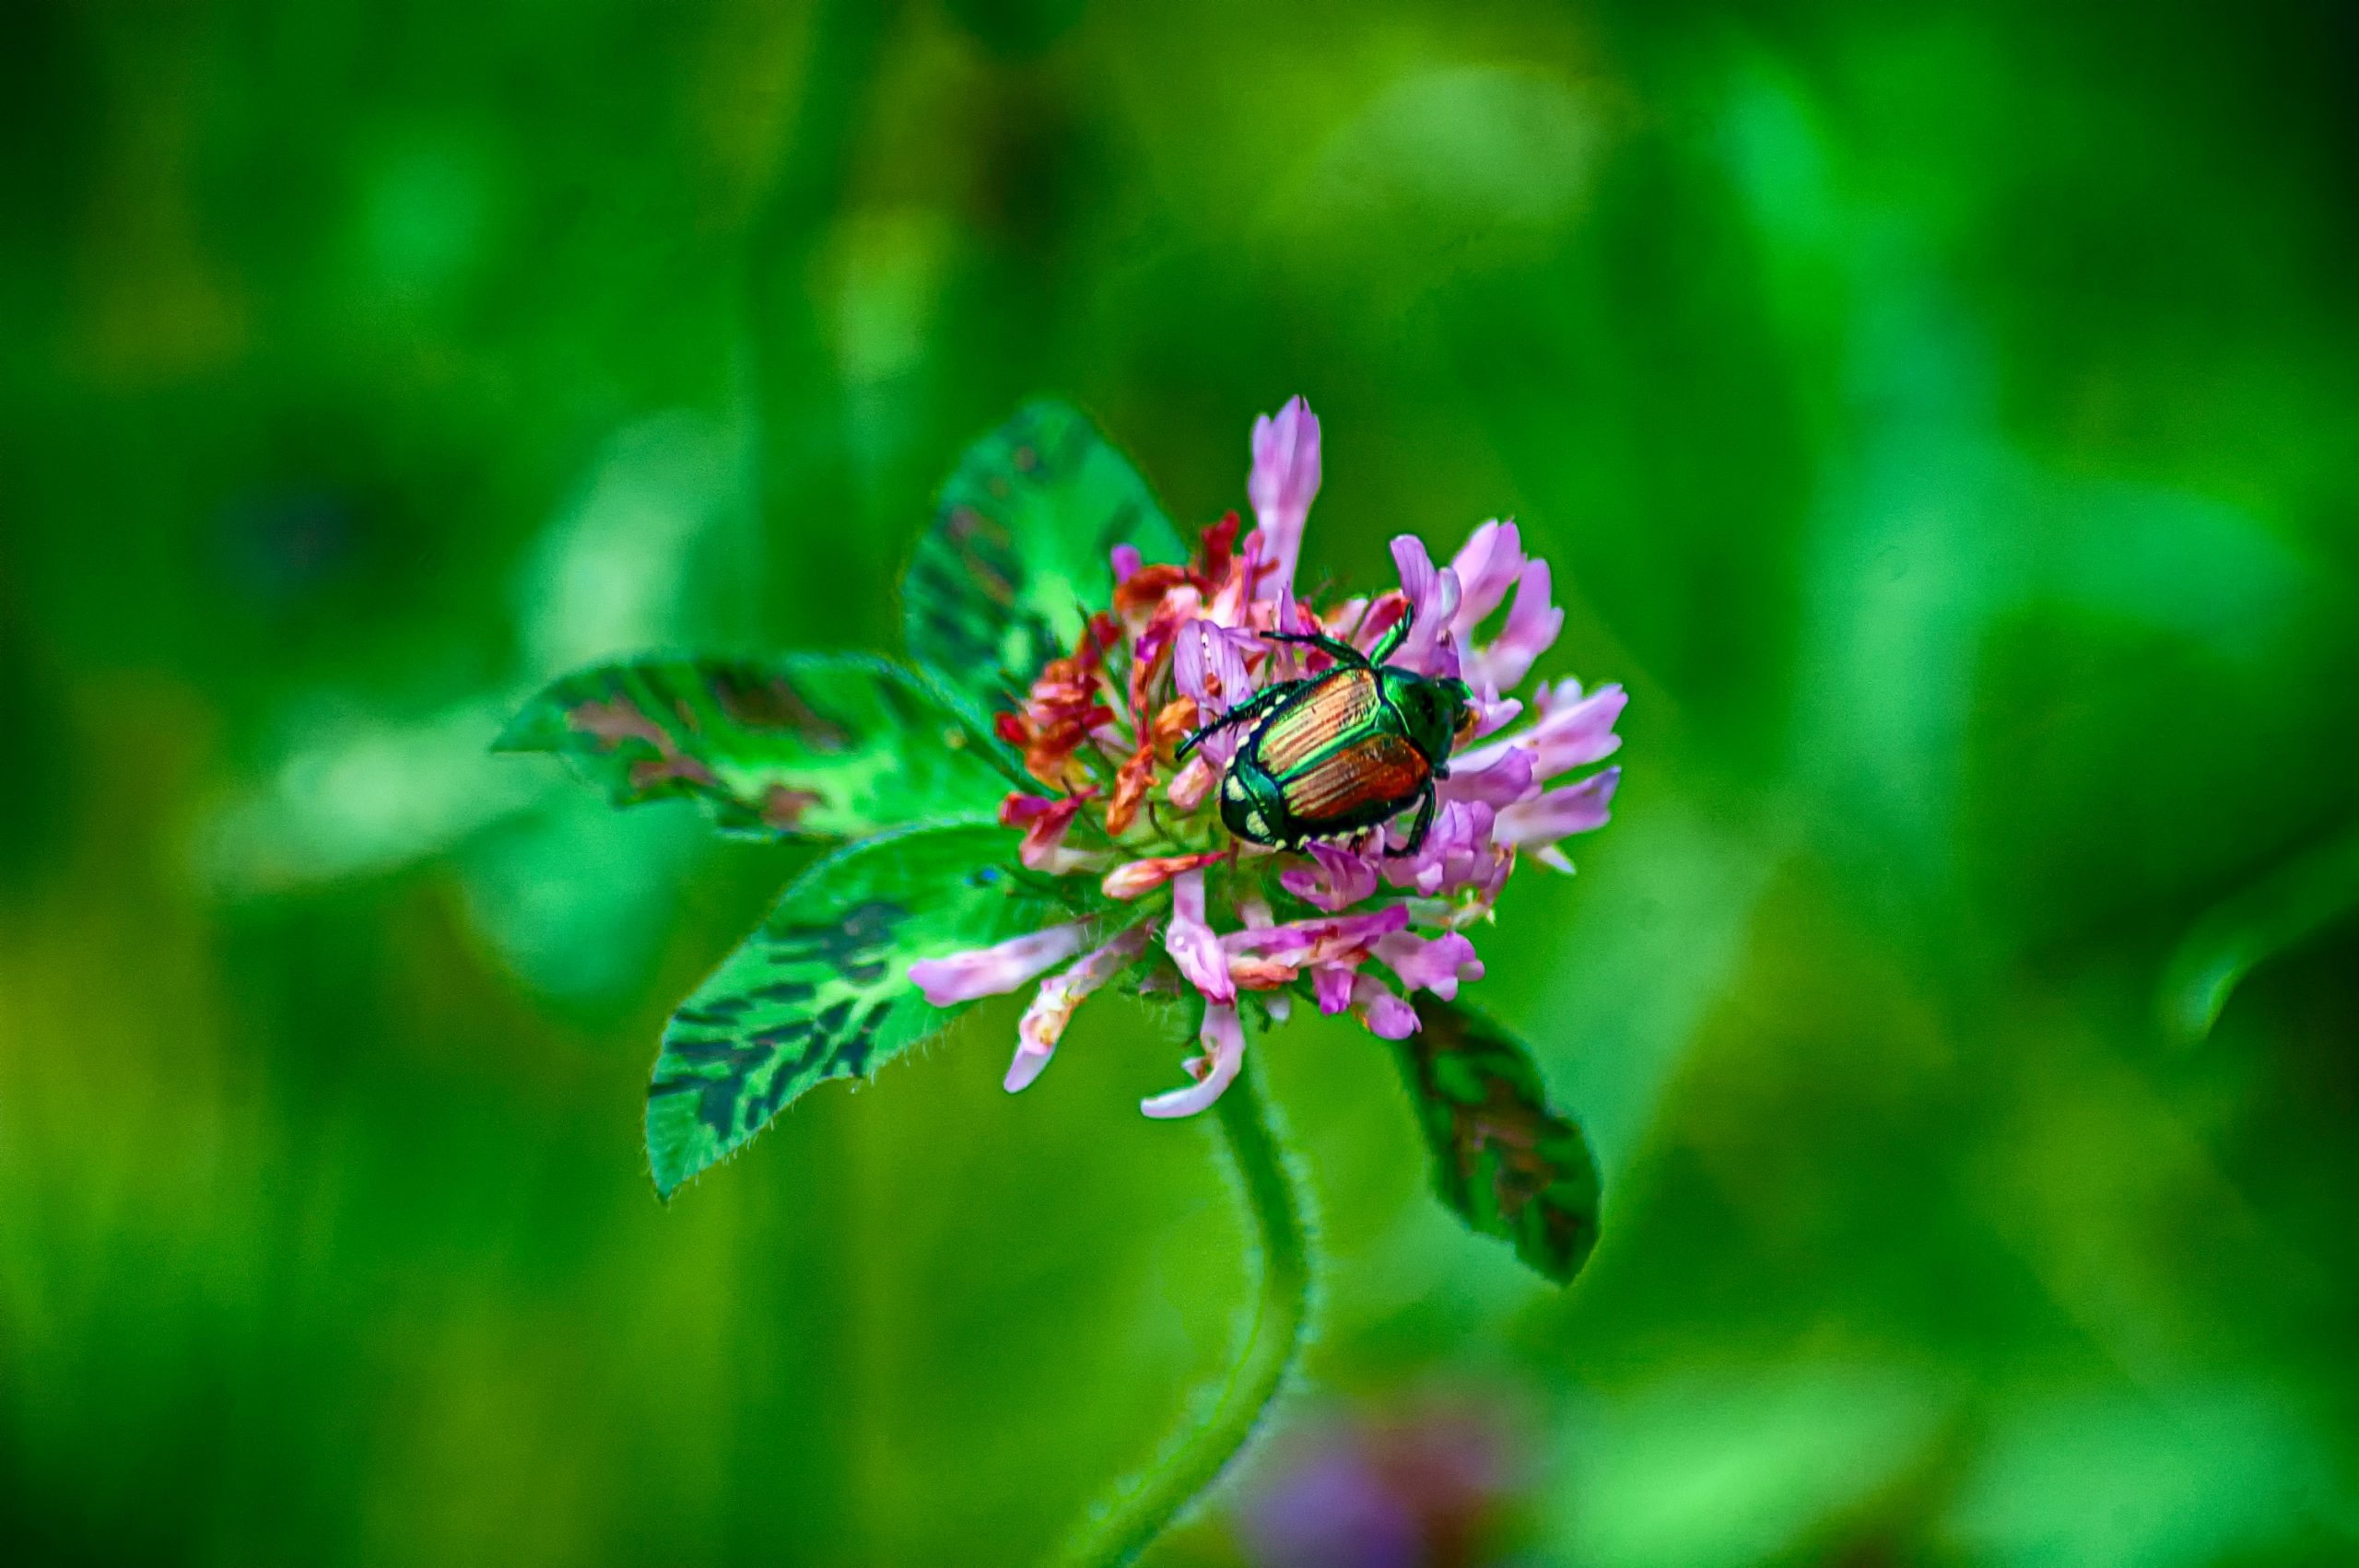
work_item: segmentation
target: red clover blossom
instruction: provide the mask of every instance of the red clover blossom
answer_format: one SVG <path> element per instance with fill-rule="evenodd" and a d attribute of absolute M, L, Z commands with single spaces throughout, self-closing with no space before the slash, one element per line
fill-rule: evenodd
<path fill-rule="evenodd" d="M 1000 821 L 1022 833 L 1016 858 L 1032 873 L 1096 880 L 1106 914 L 910 965 L 910 977 L 937 1007 L 1015 990 L 1047 974 L 1024 1017 L 1005 1087 L 1020 1091 L 1040 1073 L 1080 1000 L 1129 970 L 1144 989 L 1183 984 L 1202 998 L 1201 1053 L 1184 1063 L 1192 1082 L 1142 1103 L 1149 1117 L 1188 1117 L 1211 1106 L 1238 1076 L 1245 1044 L 1240 997 L 1282 1018 L 1297 995 L 1328 1014 L 1349 1012 L 1378 1036 L 1401 1040 L 1421 1027 L 1408 996 L 1423 989 L 1447 1001 L 1485 973 L 1469 930 L 1485 922 L 1520 853 L 1569 872 L 1560 840 L 1604 825 L 1620 771 L 1612 766 L 1560 781 L 1614 753 L 1625 692 L 1564 678 L 1513 696 L 1562 627 L 1546 561 L 1527 556 L 1514 522 L 1485 521 L 1442 568 L 1412 534 L 1392 541 L 1399 589 L 1324 604 L 1296 592 L 1300 544 L 1320 476 L 1320 424 L 1299 397 L 1255 425 L 1247 491 L 1258 525 L 1240 538 L 1236 513 L 1205 529 L 1188 564 L 1146 564 L 1129 544 L 1112 550 L 1113 602 L 1090 616 L 1072 654 L 1048 662 L 1018 708 L 995 722 L 1040 790 L 1009 793 Z M 1479 744 L 1449 757 L 1432 828 L 1412 852 L 1407 818 L 1285 852 L 1236 837 L 1219 820 L 1215 787 L 1251 727 L 1214 731 L 1182 761 L 1183 741 L 1273 683 L 1320 673 L 1332 661 L 1265 633 L 1322 633 L 1367 654 L 1405 617 L 1409 633 L 1388 662 L 1418 674 L 1466 682 Z M 1482 629 L 1506 605 L 1495 635 Z"/>

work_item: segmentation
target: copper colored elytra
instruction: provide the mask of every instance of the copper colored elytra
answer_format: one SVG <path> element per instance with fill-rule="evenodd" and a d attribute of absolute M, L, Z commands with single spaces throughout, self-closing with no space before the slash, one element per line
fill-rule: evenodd
<path fill-rule="evenodd" d="M 1472 694 L 1461 680 L 1423 676 L 1383 662 L 1406 640 L 1412 621 L 1404 614 L 1367 654 L 1326 635 L 1262 633 L 1270 640 L 1312 647 L 1335 661 L 1320 675 L 1273 685 L 1186 740 L 1182 755 L 1219 730 L 1251 725 L 1220 786 L 1220 817 L 1232 833 L 1252 842 L 1284 848 L 1379 826 L 1414 804 L 1419 812 L 1401 855 L 1416 853 L 1431 826 L 1451 749 L 1473 724 Z"/>

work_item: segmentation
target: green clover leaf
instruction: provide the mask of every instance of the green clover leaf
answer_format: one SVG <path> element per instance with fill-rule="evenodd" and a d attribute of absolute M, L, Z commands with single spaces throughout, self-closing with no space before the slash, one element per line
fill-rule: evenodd
<path fill-rule="evenodd" d="M 905 637 L 911 660 L 986 712 L 1014 708 L 1047 661 L 1074 649 L 1085 626 L 1085 607 L 1107 604 L 1114 584 L 1109 555 L 1117 544 L 1131 544 L 1148 560 L 1179 561 L 1184 553 L 1180 540 L 1133 464 L 1078 412 L 1058 401 L 1036 400 L 968 450 L 939 497 L 934 523 L 920 542 L 903 582 Z"/>
<path fill-rule="evenodd" d="M 995 861 L 1006 857 L 1009 835 L 995 826 L 927 825 L 893 831 L 848 846 L 812 866 L 786 889 L 766 920 L 675 1013 L 666 1030 L 648 1096 L 647 1141 L 653 1176 L 663 1195 L 749 1141 L 798 1095 L 828 1078 L 863 1077 L 945 1025 L 958 1010 L 932 1006 L 907 976 L 912 963 L 992 944 L 1039 928 L 1062 915 L 1060 907 L 1027 895 Z"/>
<path fill-rule="evenodd" d="M 1523 1262 L 1557 1283 L 1570 1283 L 1597 1240 L 1600 1178 L 1595 1161 L 1578 1125 L 1549 1109 L 1542 1078 L 1526 1047 L 1486 1018 L 1468 1007 L 1426 997 L 1416 1003 L 1423 1027 L 1398 1044 L 1403 1072 L 1431 1153 L 1437 1194 L 1472 1230 L 1509 1241 Z"/>
<path fill-rule="evenodd" d="M 864 655 L 793 653 L 757 659 L 654 659 L 594 667 L 561 678 L 530 700 L 497 743 L 500 750 L 549 752 L 564 756 L 620 806 L 676 796 L 698 800 L 725 829 L 821 839 L 847 838 L 911 823 L 992 820 L 1009 785 L 994 760 L 999 748 L 909 670 Z"/>

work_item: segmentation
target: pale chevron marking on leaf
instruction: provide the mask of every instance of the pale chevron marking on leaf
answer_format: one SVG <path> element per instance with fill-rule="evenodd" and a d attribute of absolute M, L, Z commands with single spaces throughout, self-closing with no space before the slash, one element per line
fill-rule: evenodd
<path fill-rule="evenodd" d="M 925 820 L 986 820 L 994 813 L 1006 782 L 990 759 L 994 743 L 905 669 L 866 656 L 792 654 L 761 660 L 649 660 L 598 667 L 564 677 L 526 705 L 500 739 L 503 749 L 548 751 L 563 755 L 620 806 L 669 798 L 696 799 L 727 829 L 825 838 L 849 837 Z"/>

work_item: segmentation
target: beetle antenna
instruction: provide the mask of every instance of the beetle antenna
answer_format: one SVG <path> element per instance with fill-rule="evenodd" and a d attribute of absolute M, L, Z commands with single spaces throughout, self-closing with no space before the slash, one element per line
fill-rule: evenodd
<path fill-rule="evenodd" d="M 1346 643 L 1326 634 L 1303 634 L 1264 631 L 1254 634 L 1265 640 L 1309 647 L 1329 656 L 1339 663 L 1350 667 L 1364 667 L 1367 661 L 1365 656 Z"/>

